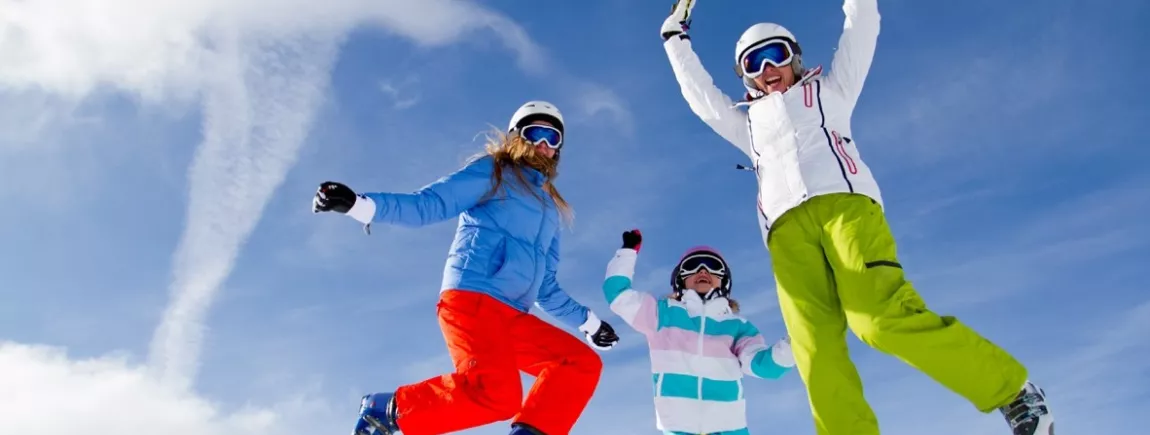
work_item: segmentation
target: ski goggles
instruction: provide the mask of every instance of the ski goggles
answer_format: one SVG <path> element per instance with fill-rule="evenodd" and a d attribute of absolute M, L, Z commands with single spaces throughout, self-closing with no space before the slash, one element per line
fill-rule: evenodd
<path fill-rule="evenodd" d="M 694 274 L 702 270 L 707 270 L 710 274 L 722 277 L 726 275 L 726 266 L 724 261 L 720 258 L 712 254 L 706 253 L 698 253 L 687 257 L 680 264 L 678 276 L 685 277 Z"/>
<path fill-rule="evenodd" d="M 790 45 L 787 41 L 779 39 L 769 39 L 753 46 L 745 52 L 739 65 L 742 75 L 748 78 L 755 78 L 762 74 L 768 64 L 777 67 L 781 67 L 790 64 L 794 56 Z"/>
<path fill-rule="evenodd" d="M 561 149 L 563 140 L 562 133 L 557 129 L 548 125 L 530 124 L 519 129 L 519 135 L 524 139 L 533 145 L 537 145 L 544 142 L 549 148 L 556 149 Z"/>

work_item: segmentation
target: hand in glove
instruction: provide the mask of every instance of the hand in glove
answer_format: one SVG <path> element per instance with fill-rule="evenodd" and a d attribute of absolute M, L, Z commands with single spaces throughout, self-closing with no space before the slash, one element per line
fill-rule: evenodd
<path fill-rule="evenodd" d="M 641 233 L 637 228 L 623 233 L 622 237 L 623 241 L 622 248 L 635 250 L 637 253 L 641 248 L 642 238 Z"/>
<path fill-rule="evenodd" d="M 611 349 L 620 340 L 613 329 L 608 323 L 600 321 L 594 313 L 589 311 L 586 322 L 578 328 L 585 333 L 588 342 L 595 348 L 601 351 L 605 351 Z"/>
<path fill-rule="evenodd" d="M 326 212 L 332 211 L 344 214 L 349 216 L 365 225 L 364 230 L 370 235 L 370 224 L 374 218 L 376 210 L 376 206 L 373 200 L 365 196 L 357 195 L 352 189 L 341 183 L 329 181 L 321 184 L 313 199 L 312 207 L 313 213 Z"/>
<path fill-rule="evenodd" d="M 661 29 L 661 35 L 664 41 L 665 41 L 677 35 L 682 35 L 685 37 L 690 24 L 691 12 L 695 4 L 695 0 L 676 0 L 671 13 L 664 22 Z"/>
<path fill-rule="evenodd" d="M 321 184 L 318 189 L 313 199 L 313 213 L 332 211 L 345 214 L 353 207 L 357 199 L 356 193 L 344 184 L 336 182 L 329 181 Z"/>

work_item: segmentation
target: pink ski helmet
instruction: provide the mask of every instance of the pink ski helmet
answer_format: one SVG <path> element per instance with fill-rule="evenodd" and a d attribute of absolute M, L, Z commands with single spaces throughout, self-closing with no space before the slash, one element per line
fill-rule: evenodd
<path fill-rule="evenodd" d="M 708 246 L 696 246 L 687 250 L 671 272 L 671 285 L 674 292 L 681 292 L 685 289 L 684 278 L 704 268 L 714 275 L 721 277 L 717 296 L 728 296 L 732 288 L 732 278 L 730 268 L 719 251 Z"/>

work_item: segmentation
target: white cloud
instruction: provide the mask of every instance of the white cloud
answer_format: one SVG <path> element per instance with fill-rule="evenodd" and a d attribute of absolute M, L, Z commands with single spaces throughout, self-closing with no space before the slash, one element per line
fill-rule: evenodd
<path fill-rule="evenodd" d="M 1034 163 L 1033 153 L 1060 142 L 1040 140 L 1030 126 L 1060 118 L 1054 103 L 1076 79 L 1067 66 L 1073 63 L 1061 25 L 1051 24 L 1037 29 L 1033 39 L 1014 42 L 982 56 L 956 60 L 940 53 L 970 51 L 975 42 L 967 38 L 937 42 L 907 53 L 899 68 L 884 73 L 895 77 L 880 78 L 877 67 L 868 80 L 878 87 L 897 81 L 897 87 L 883 87 L 885 93 L 880 94 L 873 88 L 865 92 L 851 124 L 865 158 L 888 160 L 898 165 L 878 167 L 878 172 L 905 173 L 926 165 L 933 169 L 928 180 L 947 174 L 959 180 L 968 180 L 984 173 L 987 165 L 1008 162 Z M 889 47 L 879 42 L 880 56 L 893 54 Z M 1019 152 L 1019 145 L 1031 141 L 1027 152 Z"/>
<path fill-rule="evenodd" d="M 131 387 L 145 390 L 125 397 L 170 399 L 172 404 L 188 404 L 195 414 L 170 416 L 179 425 L 194 429 L 193 421 L 207 421 L 191 433 L 254 433 L 248 429 L 265 427 L 275 418 L 260 412 L 238 414 L 219 420 L 211 406 L 179 392 L 190 391 L 198 369 L 200 348 L 206 328 L 203 318 L 269 200 L 295 162 L 326 88 L 330 69 L 344 35 L 357 26 L 375 25 L 426 46 L 453 43 L 480 29 L 492 30 L 504 45 L 515 52 L 521 69 L 537 76 L 546 70 L 545 54 L 518 25 L 503 16 L 467 1 L 429 0 L 422 2 L 342 0 L 318 9 L 301 0 L 232 2 L 220 1 L 147 2 L 142 0 L 36 1 L 0 0 L 0 61 L 6 66 L 0 73 L 0 97 L 33 93 L 76 102 L 104 89 L 125 93 L 151 105 L 202 102 L 204 138 L 189 169 L 189 198 L 185 229 L 173 259 L 172 298 L 155 333 L 146 366 L 101 360 L 95 388 L 105 380 L 128 379 Z M 621 119 L 630 118 L 621 102 L 609 90 L 569 77 L 562 80 L 594 93 L 581 101 L 582 113 L 590 116 L 605 111 Z M 86 363 L 71 363 L 62 357 L 29 356 L 25 354 L 15 362 L 49 371 L 54 366 L 58 376 L 69 378 Z M 134 429 L 170 425 L 167 421 L 144 421 L 137 426 L 108 430 L 112 433 L 130 433 Z M 47 129 L 38 114 L 28 135 Z"/>
<path fill-rule="evenodd" d="M 421 44 L 434 45 L 453 43 L 474 30 L 491 29 L 516 54 L 522 67 L 531 70 L 543 53 L 519 26 L 503 16 L 470 2 L 453 0 L 427 0 L 416 3 L 399 0 L 343 0 L 330 2 L 320 9 L 303 0 L 234 2 L 221 0 L 152 2 L 144 0 L 38 0 L 34 1 L 0 0 L 0 59 L 5 66 L 0 72 L 0 89 L 37 89 L 80 97 L 105 84 L 127 90 L 151 101 L 163 97 L 194 97 L 215 68 L 216 35 L 240 28 L 245 34 L 272 37 L 317 33 L 338 35 L 361 25 L 376 25 Z"/>
<path fill-rule="evenodd" d="M 1124 310 L 1115 310 L 1104 322 L 1085 322 L 1081 333 L 1067 341 L 1076 342 L 1086 341 L 1084 345 L 1058 351 L 1059 355 L 1037 375 L 1046 389 L 1056 416 L 1070 422 L 1066 426 L 1079 426 L 1080 432 L 1091 431 L 1098 433 L 1130 433 L 1139 431 L 1140 423 L 1128 414 L 1130 409 L 1139 407 L 1138 402 L 1146 403 L 1145 386 L 1150 378 L 1144 362 L 1150 357 L 1150 301 L 1146 301 Z"/>
<path fill-rule="evenodd" d="M 1140 433 L 1141 421 L 1130 417 L 1131 410 L 1146 407 L 1145 388 L 1147 377 L 1144 362 L 1150 355 L 1150 301 L 1132 305 L 1129 309 L 1116 309 L 1100 318 L 1074 318 L 1077 333 L 1060 334 L 1058 342 L 1029 342 L 1025 354 L 1030 358 L 1020 358 L 1030 371 L 1030 379 L 1044 389 L 1058 427 L 1065 433 L 1092 433 L 1103 434 Z M 1007 426 L 999 412 L 983 414 L 976 411 L 970 403 L 915 370 L 888 356 L 875 354 L 883 359 L 882 369 L 876 370 L 871 366 L 861 367 L 872 373 L 864 373 L 868 397 L 877 414 L 884 433 L 901 434 L 921 433 L 923 427 L 946 428 L 946 432 L 965 435 L 1005 433 Z M 923 412 L 906 412 L 911 409 L 922 409 L 924 404 L 929 404 Z M 1030 329 L 1046 327 L 1036 320 Z M 884 379 L 868 375 L 887 374 Z M 1017 356 L 1022 356 L 1018 349 L 1010 351 Z"/>
<path fill-rule="evenodd" d="M 419 81 L 418 76 L 409 75 L 400 80 L 389 80 L 385 79 L 380 81 L 379 86 L 380 91 L 389 97 L 393 102 L 393 109 L 400 110 L 412 107 L 418 103 L 421 98 L 418 92 L 410 89 L 417 87 Z"/>
<path fill-rule="evenodd" d="M 332 433 L 348 431 L 347 407 L 354 411 L 354 398 L 350 398 L 347 405 L 335 408 L 304 395 L 277 399 L 274 403 L 247 406 L 227 412 L 218 404 L 183 389 L 172 388 L 152 377 L 146 367 L 134 364 L 127 355 L 107 355 L 93 358 L 70 359 L 61 348 L 5 342 L 0 344 L 0 390 L 5 392 L 0 398 L 5 417 L 0 420 L 0 434 L 66 435 L 81 433 L 132 435 L 154 434 L 158 431 L 175 435 L 239 435 Z"/>
<path fill-rule="evenodd" d="M 633 133 L 634 123 L 633 117 L 627 105 L 613 90 L 597 84 L 586 82 L 576 82 L 576 87 L 575 101 L 577 110 L 575 119 L 581 121 L 604 121 L 618 129 L 621 136 L 629 137 Z"/>
<path fill-rule="evenodd" d="M 198 150 L 189 172 L 190 196 L 185 230 L 176 253 L 172 300 L 156 333 L 152 349 L 152 361 L 167 381 L 188 385 L 194 377 L 204 328 L 203 318 L 221 284 L 230 273 L 239 249 L 258 221 L 266 204 L 295 161 L 325 88 L 328 72 L 336 50 L 336 41 L 330 37 L 306 35 L 273 43 L 256 40 L 222 40 L 220 53 L 231 53 L 215 57 L 218 74 L 205 94 L 204 141 Z"/>
<path fill-rule="evenodd" d="M 360 25 L 376 25 L 425 45 L 451 44 L 477 29 L 490 29 L 514 52 L 525 71 L 537 73 L 543 53 L 521 28 L 505 17 L 469 2 L 444 0 L 418 2 L 349 0 L 330 3 L 318 9 L 303 0 L 230 2 L 220 1 L 149 2 L 138 0 L 95 0 L 79 3 L 57 0 L 31 2 L 7 0 L 0 5 L 4 11 L 0 54 L 6 68 L 0 74 L 0 90 L 11 92 L 39 91 L 78 100 L 105 86 L 124 91 L 152 103 L 202 100 L 204 105 L 204 139 L 190 168 L 187 225 L 175 255 L 171 301 L 152 343 L 151 367 L 174 386 L 190 386 L 197 370 L 204 315 L 270 197 L 294 163 L 327 83 L 329 71 L 343 34 Z"/>

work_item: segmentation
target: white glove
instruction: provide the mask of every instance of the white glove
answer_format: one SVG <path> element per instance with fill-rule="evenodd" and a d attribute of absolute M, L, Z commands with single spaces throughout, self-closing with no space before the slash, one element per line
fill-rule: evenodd
<path fill-rule="evenodd" d="M 661 29 L 661 35 L 664 41 L 681 34 L 685 36 L 690 24 L 691 12 L 695 4 L 696 0 L 676 0 L 671 13 L 664 22 Z"/>
<path fill-rule="evenodd" d="M 772 352 L 771 356 L 773 361 L 780 366 L 785 367 L 795 367 L 795 362 L 790 342 L 789 334 L 776 342 L 771 348 Z"/>

